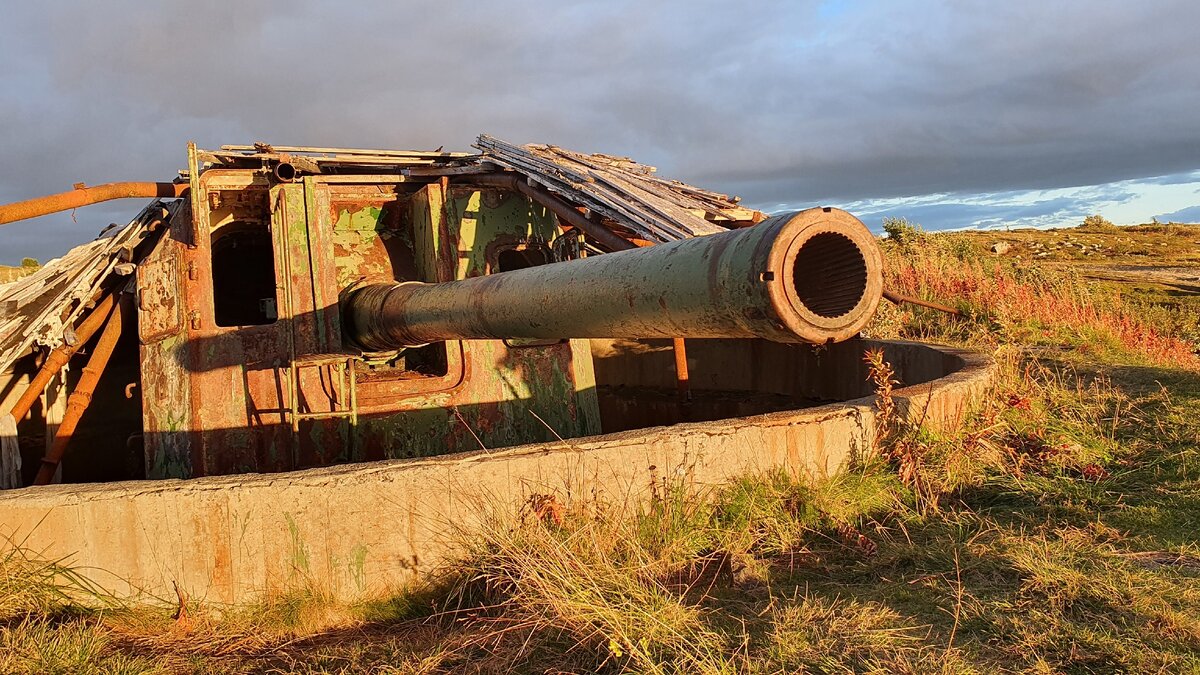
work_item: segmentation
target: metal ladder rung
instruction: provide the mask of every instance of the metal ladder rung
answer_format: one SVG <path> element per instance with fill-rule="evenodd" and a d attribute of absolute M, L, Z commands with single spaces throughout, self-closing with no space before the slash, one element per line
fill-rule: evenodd
<path fill-rule="evenodd" d="M 306 419 L 328 419 L 349 418 L 351 425 L 351 438 L 353 443 L 354 429 L 357 425 L 358 414 L 354 368 L 354 362 L 358 357 L 354 355 L 338 354 L 334 355 L 308 355 L 295 359 L 289 364 L 290 380 L 289 413 L 294 434 L 299 434 L 299 422 Z M 320 412 L 301 412 L 300 407 L 300 371 L 307 368 L 323 368 L 327 366 L 331 367 L 331 379 L 335 376 L 337 381 L 332 399 L 333 410 Z"/>
<path fill-rule="evenodd" d="M 354 411 L 349 409 L 343 410 L 335 410 L 323 412 L 295 412 L 293 414 L 297 420 L 314 419 L 330 419 L 350 417 L 354 416 Z"/>

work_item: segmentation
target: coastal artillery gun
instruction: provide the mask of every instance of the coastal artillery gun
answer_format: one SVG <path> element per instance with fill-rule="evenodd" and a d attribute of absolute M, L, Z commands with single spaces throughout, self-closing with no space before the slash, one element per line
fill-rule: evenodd
<path fill-rule="evenodd" d="M 623 158 L 572 153 L 550 146 L 514 146 L 481 136 L 478 154 L 239 146 L 210 151 L 189 148 L 189 167 L 175 183 L 129 184 L 0 207 L 0 223 L 125 195 L 157 198 L 130 223 L 0 291 L 0 415 L 12 409 L 21 438 L 38 439 L 54 406 L 69 398 L 56 436 L 43 449 L 26 443 L 22 484 L 49 481 L 74 436 L 63 480 L 162 478 L 289 470 L 342 463 L 497 448 L 674 422 L 773 410 L 801 403 L 783 394 L 704 397 L 716 382 L 687 386 L 688 338 L 717 360 L 745 354 L 766 377 L 779 366 L 762 342 L 827 344 L 852 338 L 870 321 L 881 296 L 880 258 L 874 239 L 856 218 L 838 209 L 816 208 L 767 218 L 722 195 L 654 176 L 653 170 Z M 672 351 L 680 396 L 667 396 L 642 382 L 658 381 L 662 352 Z M 60 371 L 95 334 L 85 368 Z"/>
<path fill-rule="evenodd" d="M 392 349 L 446 339 L 579 338 L 763 338 L 783 342 L 828 343 L 855 336 L 870 318 L 880 295 L 880 261 L 873 239 L 862 223 L 843 211 L 813 209 L 783 214 L 746 228 L 564 263 L 539 266 L 440 284 L 405 282 L 371 285 L 348 292 L 342 306 L 347 336 L 368 349 Z"/>

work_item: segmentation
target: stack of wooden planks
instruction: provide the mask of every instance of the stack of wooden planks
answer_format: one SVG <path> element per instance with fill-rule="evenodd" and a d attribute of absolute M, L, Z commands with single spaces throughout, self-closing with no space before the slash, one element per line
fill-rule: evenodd
<path fill-rule="evenodd" d="M 729 228 L 756 222 L 764 217 L 760 212 L 739 206 L 737 198 L 654 176 L 655 168 L 626 158 L 600 154 L 583 154 L 548 145 L 514 145 L 487 135 L 480 135 L 475 146 L 482 151 L 482 159 L 522 174 L 534 185 L 590 210 L 610 222 L 649 242 L 659 243 L 725 231 Z"/>
<path fill-rule="evenodd" d="M 16 360 L 28 354 L 35 346 L 53 348 L 74 337 L 69 329 L 86 309 L 99 297 L 102 289 L 133 268 L 122 263 L 136 263 L 134 251 L 148 233 L 148 228 L 162 216 L 164 204 L 156 200 L 125 226 L 104 232 L 99 238 L 74 248 L 60 258 L 49 261 L 35 273 L 0 287 L 0 373 L 7 372 Z"/>

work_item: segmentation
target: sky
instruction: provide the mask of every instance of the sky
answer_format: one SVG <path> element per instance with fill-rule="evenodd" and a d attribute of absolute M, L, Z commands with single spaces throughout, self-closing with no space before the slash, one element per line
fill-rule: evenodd
<path fill-rule="evenodd" d="M 877 229 L 885 216 L 905 217 L 930 229 L 1073 225 L 1092 212 L 1119 223 L 1200 220 L 1200 54 L 1195 38 L 1200 6 L 1195 0 L 1077 1 L 1038 0 L 913 2 L 829 0 L 744 3 L 707 1 L 509 2 L 140 2 L 3 3 L 0 12 L 0 203 L 65 190 L 75 183 L 170 179 L 185 165 L 188 140 L 207 148 L 230 143 L 466 150 L 480 132 L 518 143 L 543 142 L 581 151 L 627 155 L 659 168 L 659 174 L 741 196 L 746 204 L 769 212 L 824 204 L 846 208 Z M 0 227 L 0 265 L 28 256 L 46 260 L 90 239 L 111 222 L 126 222 L 141 206 L 126 200 Z"/>

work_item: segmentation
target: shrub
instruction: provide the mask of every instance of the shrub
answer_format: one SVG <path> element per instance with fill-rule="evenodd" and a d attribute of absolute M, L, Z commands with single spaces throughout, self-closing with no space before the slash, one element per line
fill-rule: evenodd
<path fill-rule="evenodd" d="M 1098 214 L 1089 215 L 1083 220 L 1082 227 L 1091 230 L 1114 230 L 1117 226 L 1110 221 Z"/>
<path fill-rule="evenodd" d="M 926 235 L 924 231 L 918 224 L 910 223 L 906 218 L 885 217 L 883 220 L 883 228 L 889 239 L 902 246 L 907 246 L 920 240 Z"/>

